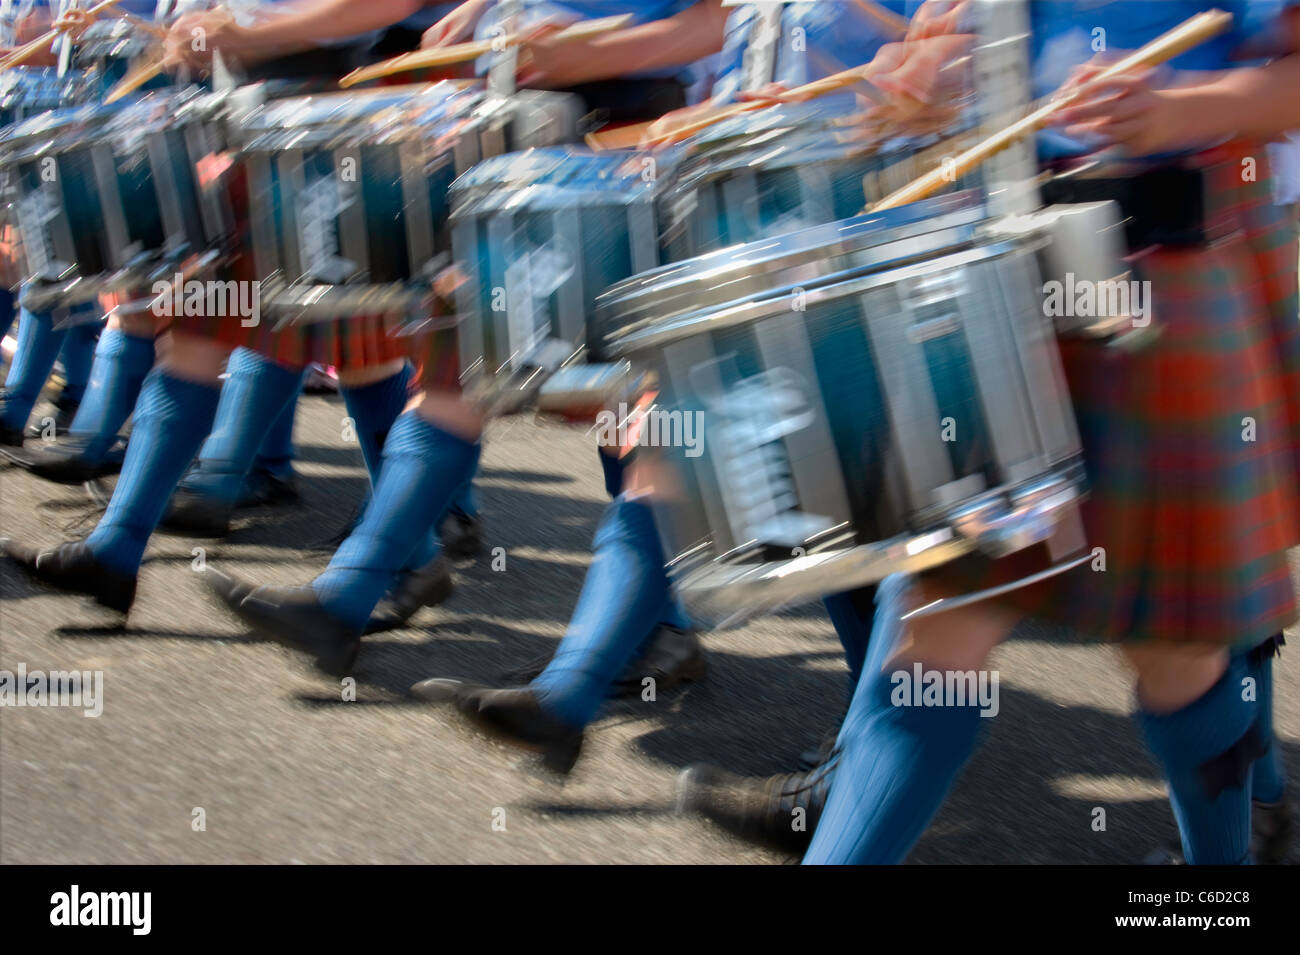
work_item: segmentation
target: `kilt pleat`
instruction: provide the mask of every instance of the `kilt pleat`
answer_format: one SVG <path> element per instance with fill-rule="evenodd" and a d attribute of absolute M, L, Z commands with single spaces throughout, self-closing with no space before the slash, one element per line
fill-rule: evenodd
<path fill-rule="evenodd" d="M 1089 548 L 1101 549 L 1091 564 L 1011 596 L 1017 608 L 1061 622 L 1082 635 L 1112 640 L 1159 640 L 1253 645 L 1297 621 L 1297 610 L 1286 550 L 1300 543 L 1300 317 L 1297 313 L 1297 248 L 1294 218 L 1269 204 L 1266 169 L 1255 183 L 1241 180 L 1241 146 L 1207 156 L 1217 216 L 1230 216 L 1232 230 L 1205 247 L 1148 249 L 1135 263 L 1138 278 L 1151 282 L 1153 320 L 1160 334 L 1144 348 L 1129 352 L 1094 342 L 1062 341 L 1062 358 L 1080 430 L 1090 488 L 1081 510 Z M 948 586 L 964 590 L 1004 582 L 1043 568 L 1047 550 L 1041 547 L 998 561 L 969 560 L 935 573 Z"/>

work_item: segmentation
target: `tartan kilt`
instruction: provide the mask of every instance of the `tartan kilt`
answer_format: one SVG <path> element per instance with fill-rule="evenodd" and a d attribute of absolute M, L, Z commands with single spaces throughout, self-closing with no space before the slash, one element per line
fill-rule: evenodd
<path fill-rule="evenodd" d="M 1133 353 L 1081 340 L 1061 341 L 1062 359 L 1082 438 L 1090 489 L 1081 511 L 1089 549 L 1103 548 L 1100 560 L 1004 597 L 1016 610 L 1059 622 L 1082 636 L 1112 640 L 1159 640 L 1253 646 L 1295 622 L 1298 615 L 1286 550 L 1300 543 L 1300 328 L 1295 221 L 1285 209 L 1272 206 L 1264 150 L 1236 144 L 1199 155 L 1209 172 L 1210 210 L 1223 238 L 1196 248 L 1157 247 L 1136 259 L 1137 278 L 1151 282 L 1152 320 L 1161 334 Z M 931 572 L 945 588 L 965 592 L 1014 580 L 1047 566 L 1046 546 L 1039 546 L 997 561 L 971 557 Z M 1242 182 L 1241 159 L 1258 157 L 1258 182 Z"/>

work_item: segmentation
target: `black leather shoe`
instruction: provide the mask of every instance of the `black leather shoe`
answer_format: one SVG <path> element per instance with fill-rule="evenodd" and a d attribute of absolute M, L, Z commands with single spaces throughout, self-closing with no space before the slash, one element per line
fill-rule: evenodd
<path fill-rule="evenodd" d="M 707 674 L 707 664 L 698 635 L 693 629 L 682 629 L 661 623 L 645 650 L 611 686 L 611 696 L 636 696 L 642 693 L 647 678 L 653 679 L 656 692 L 662 692 L 684 683 L 700 682 Z"/>
<path fill-rule="evenodd" d="M 235 505 L 239 509 L 297 503 L 300 499 L 296 474 L 292 470 L 286 475 L 281 475 L 262 469 L 253 469 L 247 476 L 242 486 L 240 496 Z"/>
<path fill-rule="evenodd" d="M 61 394 L 55 401 L 55 412 L 53 416 L 45 416 L 32 423 L 27 429 L 26 434 L 28 438 L 44 438 L 48 440 L 52 437 L 46 433 L 46 417 L 52 417 L 54 426 L 54 438 L 66 435 L 69 427 L 80 405 L 80 399 L 75 400 L 69 399 Z"/>
<path fill-rule="evenodd" d="M 396 584 L 381 601 L 372 614 L 364 632 L 369 635 L 403 627 L 421 607 L 432 607 L 444 602 L 453 592 L 453 582 L 450 569 L 444 557 L 440 554 L 432 561 L 416 570 L 402 572 Z"/>
<path fill-rule="evenodd" d="M 68 484 L 78 484 L 119 472 L 122 465 L 122 455 L 111 453 L 96 461 L 86 458 L 90 440 L 82 437 L 66 436 L 22 451 L 9 454 L 10 458 L 37 476 L 59 483 Z"/>
<path fill-rule="evenodd" d="M 197 493 L 179 486 L 173 494 L 159 526 L 169 531 L 204 537 L 220 538 L 228 535 L 232 508 L 229 504 L 207 495 Z"/>
<path fill-rule="evenodd" d="M 444 553 L 450 558 L 461 559 L 477 556 L 482 551 L 481 523 L 479 519 L 457 511 L 449 511 L 439 530 Z"/>
<path fill-rule="evenodd" d="M 59 589 L 92 597 L 98 603 L 124 615 L 128 613 L 135 597 L 137 578 L 133 575 L 124 575 L 107 567 L 96 559 L 84 541 L 67 542 L 52 549 L 39 550 L 11 540 L 0 540 L 0 550 L 7 554 L 24 570 L 39 581 Z"/>
<path fill-rule="evenodd" d="M 823 809 L 836 762 L 832 760 L 814 771 L 761 778 L 739 777 L 712 766 L 699 765 L 688 768 L 679 776 L 677 809 L 679 813 L 696 812 L 737 836 L 793 854 L 802 855 L 807 849 Z"/>
<path fill-rule="evenodd" d="M 707 676 L 707 665 L 697 633 L 693 630 L 684 630 L 661 623 L 644 650 L 610 686 L 609 697 L 639 696 L 644 688 L 643 680 L 647 677 L 655 679 L 656 691 L 665 691 L 681 684 L 699 682 Z M 503 675 L 503 679 L 511 683 L 526 684 L 537 678 L 553 658 L 547 654 Z"/>
<path fill-rule="evenodd" d="M 429 702 L 450 702 L 464 716 L 477 726 L 503 742 L 540 754 L 542 763 L 547 769 L 562 774 L 569 774 L 581 751 L 583 731 L 559 720 L 544 709 L 533 691 L 526 688 L 496 689 L 449 679 L 429 679 L 416 684 L 411 689 L 412 695 Z"/>
<path fill-rule="evenodd" d="M 1294 821 L 1286 796 L 1274 803 L 1252 802 L 1252 823 L 1255 846 L 1253 855 L 1258 864 L 1275 865 L 1284 863 L 1294 836 Z"/>
<path fill-rule="evenodd" d="M 13 447 L 23 447 L 25 420 L 19 427 L 13 427 L 0 423 L 0 446 Z M 2 420 L 7 410 L 11 395 L 7 390 L 0 388 L 0 420 Z"/>
<path fill-rule="evenodd" d="M 321 671 L 340 678 L 352 670 L 360 645 L 360 633 L 319 606 L 312 588 L 254 587 L 210 568 L 203 576 L 214 596 L 228 609 L 261 635 L 288 648 L 310 656 Z"/>

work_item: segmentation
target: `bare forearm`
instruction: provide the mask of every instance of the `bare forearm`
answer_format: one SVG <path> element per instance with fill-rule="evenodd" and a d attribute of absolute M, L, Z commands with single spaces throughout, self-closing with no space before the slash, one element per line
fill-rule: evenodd
<path fill-rule="evenodd" d="M 1300 54 L 1293 54 L 1263 66 L 1225 72 L 1205 82 L 1170 91 L 1169 95 L 1181 104 L 1189 123 L 1193 124 L 1204 141 L 1236 136 L 1257 139 L 1271 139 L 1290 130 L 1300 129 Z"/>

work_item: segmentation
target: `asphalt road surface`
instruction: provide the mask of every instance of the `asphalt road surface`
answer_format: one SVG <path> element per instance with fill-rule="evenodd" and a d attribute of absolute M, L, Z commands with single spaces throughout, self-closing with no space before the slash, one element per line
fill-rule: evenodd
<path fill-rule="evenodd" d="M 0 861 L 18 863 L 462 862 L 777 863 L 782 856 L 742 844 L 700 820 L 672 814 L 675 776 L 694 761 L 712 761 L 739 773 L 765 774 L 785 770 L 836 721 L 847 683 L 837 640 L 820 607 L 805 607 L 705 638 L 711 670 L 706 682 L 651 702 L 612 703 L 594 725 L 575 773 L 562 784 L 531 769 L 528 760 L 406 695 L 410 683 L 432 674 L 487 680 L 554 649 L 576 600 L 604 499 L 593 443 L 580 430 L 522 420 L 500 422 L 489 432 L 480 484 L 487 548 L 504 548 L 505 568 L 494 572 L 491 551 L 457 569 L 457 593 L 440 608 L 420 611 L 408 629 L 367 639 L 358 663 L 356 701 L 273 646 L 257 641 L 205 598 L 192 548 L 205 547 L 204 560 L 261 582 L 306 582 L 328 562 L 320 543 L 344 526 L 365 492 L 359 449 L 342 441 L 342 402 L 313 396 L 301 402 L 297 431 L 304 502 L 293 508 L 242 512 L 229 539 L 216 542 L 157 535 L 149 549 L 134 610 L 124 630 L 108 610 L 36 587 L 6 562 L 0 569 L 0 669 L 78 669 L 104 672 L 103 714 L 92 719 L 71 708 L 0 710 Z M 987 722 L 985 742 L 910 861 L 921 863 L 1126 863 L 1177 837 L 1160 778 L 1131 720 L 1131 691 L 1112 650 L 1028 630 L 997 652 L 1002 712 Z M 94 523 L 95 508 L 84 488 L 54 486 L 0 464 L 0 533 L 45 543 L 83 535 Z M 1300 775 L 1300 711 L 1293 649 L 1278 669 L 1278 738 L 1292 779 Z M 1093 830 L 1096 806 L 1105 809 L 1106 831 Z"/>

